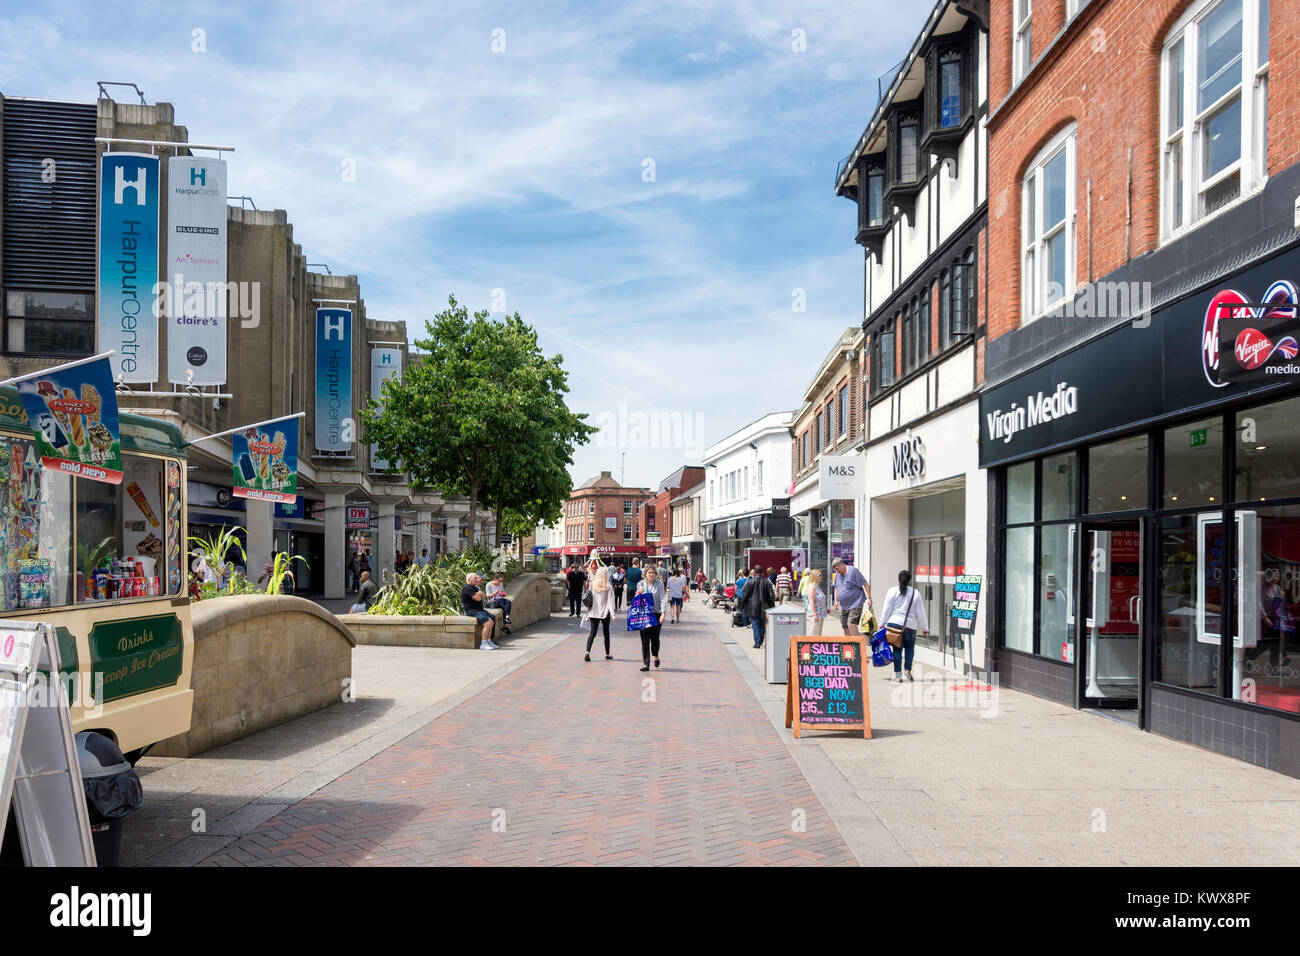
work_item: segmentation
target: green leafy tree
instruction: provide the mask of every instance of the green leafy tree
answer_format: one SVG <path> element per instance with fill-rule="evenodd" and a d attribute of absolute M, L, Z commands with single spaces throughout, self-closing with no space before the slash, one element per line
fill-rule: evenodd
<path fill-rule="evenodd" d="M 575 446 L 586 442 L 596 429 L 566 406 L 567 376 L 560 354 L 547 358 L 539 347 L 536 331 L 516 313 L 494 321 L 485 310 L 472 315 L 451 296 L 447 308 L 426 323 L 427 336 L 414 342 L 420 355 L 399 378 L 386 379 L 379 402 L 370 399 L 358 415 L 368 441 L 378 445 L 380 455 L 391 462 L 401 462 L 416 488 L 433 488 L 470 497 L 470 515 L 480 505 L 513 511 L 529 520 L 555 520 L 572 487 L 568 471 Z"/>

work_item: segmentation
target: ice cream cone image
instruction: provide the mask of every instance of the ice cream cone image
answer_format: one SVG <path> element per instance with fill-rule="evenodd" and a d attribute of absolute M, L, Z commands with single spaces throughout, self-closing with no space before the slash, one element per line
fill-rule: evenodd
<path fill-rule="evenodd" d="M 270 456 L 259 454 L 257 463 L 258 477 L 263 489 L 265 489 L 270 476 Z M 269 437 L 264 433 L 262 433 L 259 440 L 263 443 L 267 443 Z"/>
<path fill-rule="evenodd" d="M 83 416 L 78 414 L 71 414 L 66 416 L 70 421 L 69 437 L 79 451 L 87 447 L 86 435 Z M 64 388 L 62 398 L 69 400 L 78 400 L 76 395 L 70 388 Z"/>

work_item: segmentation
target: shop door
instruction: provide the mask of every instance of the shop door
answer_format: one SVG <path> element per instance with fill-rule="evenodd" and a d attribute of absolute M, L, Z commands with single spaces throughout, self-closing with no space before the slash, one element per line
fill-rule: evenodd
<path fill-rule="evenodd" d="M 1133 520 L 1085 524 L 1083 531 L 1087 549 L 1080 555 L 1082 586 L 1080 592 L 1085 637 L 1081 651 L 1082 706 L 1136 709 L 1138 705 L 1142 640 L 1142 538 L 1140 521 Z"/>
<path fill-rule="evenodd" d="M 927 620 L 930 626 L 930 634 L 917 633 L 917 644 L 940 649 L 944 632 L 943 627 L 942 613 L 945 606 L 943 597 L 944 539 L 940 537 L 922 538 L 913 538 L 911 542 L 913 583 L 917 590 L 919 599 L 924 602 Z"/>

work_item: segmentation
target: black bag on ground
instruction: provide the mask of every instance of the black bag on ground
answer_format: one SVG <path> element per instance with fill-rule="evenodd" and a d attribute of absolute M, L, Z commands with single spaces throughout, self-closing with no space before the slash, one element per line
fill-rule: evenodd
<path fill-rule="evenodd" d="M 744 627 L 744 618 L 741 612 L 737 611 L 732 614 L 731 623 L 731 627 Z"/>

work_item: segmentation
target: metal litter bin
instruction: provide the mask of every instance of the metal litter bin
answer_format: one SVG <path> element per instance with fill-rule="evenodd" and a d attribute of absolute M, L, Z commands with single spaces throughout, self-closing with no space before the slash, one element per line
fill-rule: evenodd
<path fill-rule="evenodd" d="M 769 683 L 782 684 L 787 683 L 788 671 L 790 637 L 805 634 L 805 611 L 802 605 L 787 602 L 773 607 L 767 611 L 767 632 L 765 642 L 766 653 L 765 658 L 766 678 Z"/>
<path fill-rule="evenodd" d="M 97 861 L 100 867 L 115 867 L 119 865 L 123 818 L 143 806 L 143 793 L 139 776 L 110 738 L 94 732 L 83 732 L 76 735 L 77 751 Z"/>

